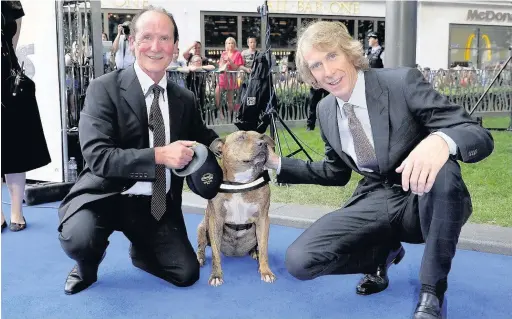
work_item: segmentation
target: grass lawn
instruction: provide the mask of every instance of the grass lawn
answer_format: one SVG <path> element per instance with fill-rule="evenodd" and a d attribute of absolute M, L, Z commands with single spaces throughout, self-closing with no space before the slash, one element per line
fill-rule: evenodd
<path fill-rule="evenodd" d="M 463 177 L 472 196 L 473 206 L 473 212 L 470 222 L 492 224 L 512 227 L 512 133 L 504 131 L 491 131 L 495 141 L 495 150 L 487 159 L 475 164 L 467 164 L 461 163 Z M 351 181 L 344 187 L 328 187 L 312 185 L 295 185 L 283 186 L 271 185 L 273 202 L 338 207 L 348 199 L 354 190 L 357 182 L 362 177 L 353 171 Z M 294 132 L 299 138 L 313 160 L 323 159 L 323 143 L 320 138 L 318 128 L 312 132 L 308 132 L 303 128 L 293 128 Z M 287 155 L 296 150 L 297 146 L 284 130 L 279 130 L 283 154 Z M 510 122 L 510 118 L 484 118 L 484 126 L 492 128 L 507 128 Z M 293 157 L 307 159 L 302 152 Z"/>

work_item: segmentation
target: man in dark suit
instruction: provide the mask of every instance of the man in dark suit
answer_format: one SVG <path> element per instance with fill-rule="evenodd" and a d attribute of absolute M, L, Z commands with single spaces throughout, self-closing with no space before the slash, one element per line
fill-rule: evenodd
<path fill-rule="evenodd" d="M 322 217 L 307 229 L 286 251 L 286 265 L 289 272 L 298 279 L 306 280 L 329 274 L 365 274 L 356 288 L 357 294 L 368 295 L 382 291 L 388 287 L 387 271 L 391 264 L 397 264 L 405 255 L 401 242 L 426 243 L 420 271 L 421 291 L 413 318 L 439 318 L 450 269 L 461 229 L 472 212 L 471 199 L 463 180 L 458 162 L 475 163 L 489 156 L 493 149 L 493 140 L 489 132 L 478 125 L 462 107 L 450 103 L 446 97 L 437 93 L 416 69 L 369 69 L 360 44 L 351 38 L 343 24 L 334 22 L 319 22 L 306 29 L 298 41 L 297 67 L 305 82 L 328 91 L 330 95 L 322 100 L 318 107 L 319 126 L 325 146 L 325 159 L 316 163 L 271 155 L 266 167 L 278 170 L 278 182 L 343 186 L 350 180 L 352 170 L 363 176 L 351 198 L 341 208 Z"/>
<path fill-rule="evenodd" d="M 172 168 L 183 168 L 192 160 L 193 152 L 190 147 L 196 141 L 208 146 L 218 135 L 204 126 L 196 107 L 193 93 L 167 81 L 165 74 L 178 40 L 178 31 L 173 17 L 162 9 L 150 7 L 134 17 L 131 26 L 130 44 L 135 53 L 136 61 L 133 66 L 100 77 L 90 82 L 79 124 L 80 142 L 86 166 L 59 209 L 61 246 L 67 255 L 76 261 L 76 265 L 68 275 L 65 285 L 65 294 L 75 294 L 87 288 L 97 280 L 97 271 L 108 244 L 108 238 L 115 230 L 122 231 L 131 242 L 130 256 L 135 266 L 177 286 L 190 286 L 199 279 L 199 266 L 192 246 L 188 239 L 181 208 L 183 179 L 169 173 Z"/>
<path fill-rule="evenodd" d="M 383 68 L 384 66 L 383 62 L 384 54 L 384 49 L 380 45 L 379 35 L 376 32 L 372 31 L 368 35 L 368 42 L 369 46 L 366 52 L 367 59 L 368 59 L 370 68 Z"/>

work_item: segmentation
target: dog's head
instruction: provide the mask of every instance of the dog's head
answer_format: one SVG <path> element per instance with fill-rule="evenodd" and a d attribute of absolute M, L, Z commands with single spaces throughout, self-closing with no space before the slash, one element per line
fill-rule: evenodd
<path fill-rule="evenodd" d="M 211 144 L 210 148 L 214 153 L 222 158 L 224 170 L 227 177 L 235 181 L 244 182 L 252 181 L 262 173 L 269 154 L 269 149 L 275 146 L 274 142 L 269 136 L 253 131 L 237 131 L 222 139 L 217 139 Z"/>

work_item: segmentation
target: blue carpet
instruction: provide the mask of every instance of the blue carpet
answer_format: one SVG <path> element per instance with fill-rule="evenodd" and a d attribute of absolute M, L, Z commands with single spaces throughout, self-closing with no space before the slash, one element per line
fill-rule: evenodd
<path fill-rule="evenodd" d="M 98 282 L 84 292 L 68 297 L 63 292 L 64 280 L 74 263 L 62 252 L 57 236 L 57 203 L 43 205 L 24 208 L 28 228 L 16 234 L 7 229 L 1 234 L 2 262 L 2 318 L 49 318 L 53 319 L 68 318 L 224 318 L 324 318 L 393 319 L 410 318 L 415 305 L 419 287 L 418 272 L 423 249 L 421 245 L 405 245 L 407 253 L 402 263 L 391 268 L 390 276 L 391 284 L 385 292 L 366 297 L 356 295 L 354 290 L 360 275 L 328 276 L 307 282 L 298 281 L 288 274 L 284 265 L 284 254 L 286 249 L 303 230 L 272 225 L 270 233 L 269 254 L 270 265 L 278 279 L 273 285 L 261 282 L 256 263 L 251 257 L 237 258 L 223 258 L 224 285 L 216 288 L 208 286 L 207 281 L 211 268 L 210 249 L 207 250 L 208 263 L 201 271 L 201 278 L 194 286 L 187 288 L 177 288 L 132 266 L 128 254 L 129 243 L 120 232 L 114 233 L 105 259 L 100 267 Z M 511 318 L 512 308 L 512 281 L 509 276 L 512 265 L 512 257 L 460 250 L 455 258 L 449 283 L 448 304 L 448 318 Z M 186 221 L 191 242 L 196 246 L 195 230 L 202 216 L 186 214 Z M 3 204 L 3 209 L 9 221 L 9 205 Z M 3 193 L 4 202 L 8 201 L 8 196 Z"/>

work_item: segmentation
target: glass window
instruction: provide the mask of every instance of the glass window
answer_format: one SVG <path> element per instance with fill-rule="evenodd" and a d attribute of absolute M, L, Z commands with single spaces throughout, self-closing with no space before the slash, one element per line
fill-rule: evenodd
<path fill-rule="evenodd" d="M 512 44 L 512 27 L 488 26 L 479 26 L 481 40 L 480 47 L 483 48 L 490 49 L 509 48 Z"/>
<path fill-rule="evenodd" d="M 217 50 L 213 49 L 211 50 L 205 50 L 205 57 L 211 62 L 218 63 L 220 60 L 221 55 L 224 50 Z"/>
<path fill-rule="evenodd" d="M 220 16 L 204 15 L 204 31 L 206 36 L 205 39 L 205 46 L 210 47 L 224 47 L 225 40 L 229 37 L 234 37 L 232 38 L 237 39 L 237 16 Z"/>
<path fill-rule="evenodd" d="M 117 31 L 118 25 L 123 23 L 126 21 L 131 21 L 134 15 L 129 13 L 108 13 L 108 34 L 109 40 L 113 41 L 117 36 Z"/>
<path fill-rule="evenodd" d="M 103 26 L 104 23 L 104 14 L 102 11 L 101 16 L 101 20 Z M 104 28 L 102 28 L 102 32 L 104 32 Z M 108 36 L 108 32 L 107 35 L 109 38 L 110 41 L 110 37 Z"/>
<path fill-rule="evenodd" d="M 380 39 L 379 40 L 379 44 L 383 46 L 385 45 L 385 21 L 378 21 L 377 24 L 377 31 L 379 35 Z"/>
<path fill-rule="evenodd" d="M 242 19 L 242 43 L 238 44 L 238 48 L 243 48 L 247 47 L 247 39 L 250 35 L 256 37 L 257 41 L 257 48 L 261 48 L 261 17 L 255 17 L 243 16 Z"/>
<path fill-rule="evenodd" d="M 458 65 L 463 66 L 478 66 L 478 41 L 479 43 L 478 31 L 475 26 L 467 25 L 450 25 L 449 47 L 450 55 L 448 67 L 452 68 Z"/>
<path fill-rule="evenodd" d="M 366 51 L 368 47 L 367 35 L 369 32 L 374 30 L 374 21 L 372 20 L 358 20 L 358 32 L 357 39 L 362 42 L 364 46 L 364 50 Z"/>
<path fill-rule="evenodd" d="M 272 17 L 271 16 L 269 20 L 270 34 L 270 44 L 272 48 L 292 48 L 296 45 L 297 31 L 297 18 Z"/>
<path fill-rule="evenodd" d="M 449 68 L 457 65 L 466 66 L 473 66 L 477 68 L 483 68 L 503 62 L 508 56 L 508 48 L 512 43 L 512 27 L 492 26 L 464 25 L 450 25 Z"/>
<path fill-rule="evenodd" d="M 316 21 L 320 20 L 316 18 L 301 18 L 301 22 L 302 26 L 306 26 L 315 21 Z"/>
<path fill-rule="evenodd" d="M 484 68 L 489 66 L 493 66 L 500 65 L 506 61 L 510 55 L 510 51 L 506 48 L 494 48 L 490 49 L 479 49 L 480 58 L 479 60 L 480 64 L 480 68 Z"/>
<path fill-rule="evenodd" d="M 475 26 L 467 25 L 461 26 L 463 25 L 454 25 L 450 27 L 450 49 L 463 49 L 461 50 L 472 48 L 478 48 L 478 37 L 476 36 L 478 32 L 477 28 Z"/>
<path fill-rule="evenodd" d="M 358 20 L 358 34 L 357 38 L 361 40 L 366 40 L 367 35 L 369 32 L 374 30 L 374 21 L 372 20 Z"/>
<path fill-rule="evenodd" d="M 355 20 L 336 19 L 335 19 L 321 19 L 324 21 L 335 21 L 343 23 L 346 26 L 349 33 L 353 38 L 354 36 L 354 28 Z"/>
<path fill-rule="evenodd" d="M 467 48 L 469 49 L 450 49 L 450 56 L 449 67 L 452 68 L 458 65 L 463 66 L 468 66 L 468 67 L 472 66 L 477 67 L 478 63 L 478 49 L 473 49 Z"/>

